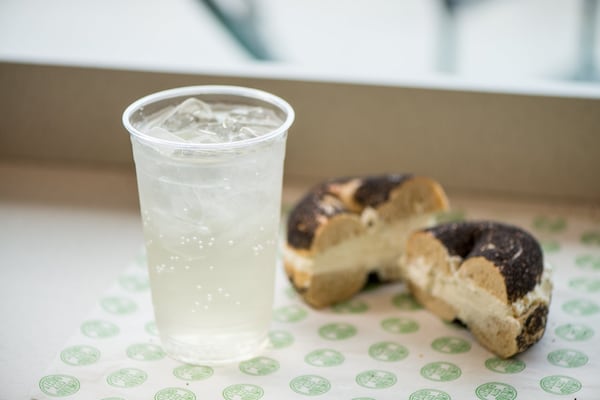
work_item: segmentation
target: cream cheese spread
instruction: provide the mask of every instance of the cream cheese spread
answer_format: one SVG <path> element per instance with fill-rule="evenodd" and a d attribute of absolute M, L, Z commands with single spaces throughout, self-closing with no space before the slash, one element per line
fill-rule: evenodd
<path fill-rule="evenodd" d="M 471 320 L 492 317 L 502 320 L 514 319 L 524 314 L 532 305 L 540 303 L 546 304 L 550 303 L 551 281 L 551 266 L 546 263 L 540 283 L 535 286 L 533 290 L 511 304 L 507 304 L 483 288 L 477 285 L 470 279 L 460 276 L 458 272 L 459 266 L 462 261 L 459 257 L 450 257 L 449 262 L 451 271 L 447 274 L 439 270 L 429 263 L 428 264 L 422 256 L 414 260 L 412 264 L 407 266 L 404 272 L 405 278 L 429 294 L 444 301 L 455 309 L 458 313 L 457 317 L 464 322 Z"/>
<path fill-rule="evenodd" d="M 407 238 L 413 231 L 432 225 L 435 220 L 433 214 L 424 214 L 406 218 L 388 223 L 381 220 L 374 209 L 366 208 L 361 215 L 361 221 L 366 229 L 364 233 L 329 248 L 313 257 L 303 256 L 288 248 L 284 248 L 284 257 L 297 270 L 313 275 L 360 268 L 367 270 L 374 270 L 382 266 L 396 266 L 398 258 L 404 253 Z"/>

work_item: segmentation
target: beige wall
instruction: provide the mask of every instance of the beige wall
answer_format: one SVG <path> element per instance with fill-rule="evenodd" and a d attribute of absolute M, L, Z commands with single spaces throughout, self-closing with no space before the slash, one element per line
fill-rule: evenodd
<path fill-rule="evenodd" d="M 131 166 L 131 152 L 127 135 L 121 124 L 121 113 L 129 103 L 145 94 L 177 86 L 211 84 L 231 84 L 255 87 L 272 92 L 288 100 L 296 110 L 297 119 L 290 132 L 286 165 L 286 180 L 299 179 L 310 182 L 333 176 L 386 172 L 412 172 L 431 176 L 442 182 L 447 188 L 600 202 L 600 99 L 538 96 L 307 81 L 111 70 L 103 69 L 0 63 L 0 107 L 2 118 L 0 133 L 0 158 L 17 158 L 106 163 Z"/>

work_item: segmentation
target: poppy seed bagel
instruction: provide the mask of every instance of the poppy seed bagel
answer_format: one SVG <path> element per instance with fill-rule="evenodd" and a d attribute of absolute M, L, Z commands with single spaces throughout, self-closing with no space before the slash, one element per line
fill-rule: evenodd
<path fill-rule="evenodd" d="M 316 186 L 305 195 L 290 212 L 287 223 L 287 239 L 284 250 L 284 263 L 287 274 L 294 287 L 307 303 L 316 308 L 321 308 L 347 299 L 361 290 L 367 281 L 369 274 L 376 274 L 381 281 L 392 281 L 400 278 L 400 270 L 397 261 L 403 254 L 406 239 L 412 231 L 432 225 L 435 219 L 433 213 L 448 210 L 448 201 L 442 186 L 432 179 L 408 174 L 389 174 L 374 176 L 340 178 L 327 181 Z"/>
<path fill-rule="evenodd" d="M 428 309 L 449 322 L 456 319 L 464 323 L 481 344 L 502 358 L 506 358 L 522 352 L 538 341 L 544 334 L 551 297 L 552 286 L 549 267 L 545 266 L 540 245 L 532 235 L 518 227 L 492 221 L 475 221 L 443 224 L 413 233 L 408 239 L 405 258 L 401 263 L 402 275 L 413 295 Z"/>

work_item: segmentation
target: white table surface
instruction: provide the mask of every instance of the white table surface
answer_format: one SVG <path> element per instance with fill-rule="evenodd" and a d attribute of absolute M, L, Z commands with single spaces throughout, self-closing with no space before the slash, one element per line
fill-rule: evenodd
<path fill-rule="evenodd" d="M 0 162 L 0 279 L 3 283 L 0 293 L 0 400 L 24 399 L 35 384 L 34 377 L 45 370 L 67 338 L 78 329 L 79 323 L 124 265 L 138 253 L 142 239 L 138 210 L 135 178 L 129 170 L 102 169 Z"/>

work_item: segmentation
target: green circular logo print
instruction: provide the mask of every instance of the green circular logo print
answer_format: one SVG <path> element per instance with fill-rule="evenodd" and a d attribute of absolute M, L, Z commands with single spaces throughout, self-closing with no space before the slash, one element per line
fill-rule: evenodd
<path fill-rule="evenodd" d="M 406 311 L 411 311 L 418 310 L 423 308 L 413 296 L 409 293 L 404 292 L 396 295 L 392 298 L 392 302 L 394 306 L 401 310 Z"/>
<path fill-rule="evenodd" d="M 195 394 L 189 390 L 181 388 L 168 387 L 170 388 L 165 388 L 157 392 L 154 397 L 155 400 L 195 400 L 196 398 Z"/>
<path fill-rule="evenodd" d="M 332 311 L 339 313 L 350 313 L 352 314 L 363 313 L 367 311 L 369 307 L 364 301 L 356 299 L 352 299 L 347 301 L 341 302 L 336 304 L 331 307 Z"/>
<path fill-rule="evenodd" d="M 600 271 L 600 256 L 596 256 L 589 254 L 585 254 L 583 255 L 577 256 L 575 262 L 577 266 L 586 269 L 590 269 L 596 271 Z"/>
<path fill-rule="evenodd" d="M 560 250 L 560 244 L 556 241 L 548 240 L 547 240 L 539 242 L 544 253 L 552 253 L 556 252 Z"/>
<path fill-rule="evenodd" d="M 207 366 L 182 365 L 173 369 L 173 375 L 178 378 L 187 381 L 197 381 L 206 379 L 212 376 L 214 371 L 211 367 Z"/>
<path fill-rule="evenodd" d="M 504 383 L 496 382 L 488 382 L 477 387 L 475 391 L 477 397 L 481 400 L 513 400 L 517 398 L 517 392 L 515 388 L 510 385 Z"/>
<path fill-rule="evenodd" d="M 155 321 L 149 321 L 149 322 L 145 324 L 144 328 L 147 333 L 153 336 L 158 336 L 159 334 Z"/>
<path fill-rule="evenodd" d="M 223 396 L 225 400 L 257 400 L 263 397 L 264 393 L 262 388 L 258 386 L 250 384 L 236 384 L 225 388 L 223 392 Z"/>
<path fill-rule="evenodd" d="M 550 363 L 557 366 L 568 368 L 574 368 L 579 367 L 585 365 L 588 361 L 588 356 L 581 352 L 576 350 L 566 349 L 560 349 L 549 353 L 547 358 Z"/>
<path fill-rule="evenodd" d="M 60 357 L 63 362 L 69 365 L 76 366 L 80 366 L 89 365 L 94 363 L 98 361 L 100 357 L 100 351 L 93 347 L 85 345 L 81 345 L 77 346 L 72 346 L 65 349 L 60 353 Z"/>
<path fill-rule="evenodd" d="M 574 278 L 569 281 L 569 286 L 573 289 L 577 291 L 584 291 L 589 293 L 593 293 L 600 292 L 600 280 L 596 279 L 589 279 L 581 277 L 582 278 Z"/>
<path fill-rule="evenodd" d="M 270 358 L 260 356 L 262 357 L 256 357 L 246 361 L 240 363 L 239 368 L 242 372 L 249 375 L 260 376 L 268 375 L 275 372 L 279 369 L 280 365 L 278 361 Z"/>
<path fill-rule="evenodd" d="M 92 338 L 107 338 L 112 337 L 118 334 L 119 330 L 118 326 L 112 323 L 107 321 L 95 320 L 90 320 L 83 323 L 80 328 L 82 333 L 86 336 Z"/>
<path fill-rule="evenodd" d="M 526 364 L 522 361 L 518 359 L 514 358 L 510 359 L 503 359 L 496 357 L 486 359 L 485 364 L 486 368 L 490 370 L 498 373 L 507 374 L 513 374 L 518 373 L 522 371 L 526 368 Z"/>
<path fill-rule="evenodd" d="M 422 389 L 413 393 L 409 396 L 409 400 L 451 400 L 451 397 L 445 392 L 435 389 Z"/>
<path fill-rule="evenodd" d="M 107 378 L 107 383 L 112 386 L 122 388 L 129 388 L 141 385 L 143 383 L 147 380 L 147 375 L 144 371 L 134 368 L 124 368 L 110 374 Z"/>
<path fill-rule="evenodd" d="M 308 313 L 305 309 L 297 305 L 291 305 L 278 308 L 279 309 L 274 310 L 273 319 L 279 322 L 299 322 L 307 317 Z"/>
<path fill-rule="evenodd" d="M 441 382 L 445 382 L 454 380 L 458 379 L 461 375 L 461 371 L 459 367 L 454 364 L 447 362 L 434 362 L 428 364 L 421 368 L 420 373 L 423 377 L 429 380 Z"/>
<path fill-rule="evenodd" d="M 552 233 L 557 233 L 565 230 L 566 226 L 566 222 L 564 218 L 560 217 L 555 217 L 539 216 L 533 219 L 533 225 L 534 228 L 540 231 L 544 231 Z"/>
<path fill-rule="evenodd" d="M 293 335 L 286 331 L 272 331 L 268 333 L 271 346 L 276 349 L 284 348 L 290 346 L 294 341 Z"/>
<path fill-rule="evenodd" d="M 43 393 L 49 396 L 58 397 L 63 397 L 72 395 L 79 391 L 80 387 L 80 383 L 78 379 L 72 376 L 56 374 L 58 375 L 52 375 L 44 376 L 39 382 L 39 387 Z"/>
<path fill-rule="evenodd" d="M 561 338 L 568 341 L 583 341 L 587 340 L 592 337 L 594 333 L 593 329 L 585 325 L 581 324 L 566 324 L 560 326 L 556 328 L 555 333 Z"/>
<path fill-rule="evenodd" d="M 461 338 L 453 337 L 442 337 L 433 341 L 431 345 L 433 349 L 439 352 L 447 354 L 455 354 L 467 352 L 471 349 L 471 344 L 467 341 Z"/>
<path fill-rule="evenodd" d="M 137 310 L 137 304 L 131 300 L 126 298 L 120 297 L 108 297 L 101 300 L 101 305 L 104 310 L 109 313 L 117 315 L 125 315 L 133 313 Z"/>
<path fill-rule="evenodd" d="M 329 381 L 322 377 L 315 375 L 303 375 L 295 378 L 291 380 L 289 385 L 291 389 L 295 392 L 299 394 L 310 396 L 314 396 L 321 395 L 327 392 L 331 389 L 331 385 Z"/>
<path fill-rule="evenodd" d="M 369 370 L 360 373 L 356 377 L 356 382 L 361 386 L 367 388 L 378 389 L 382 389 L 390 387 L 394 385 L 397 381 L 396 375 L 390 372 L 381 370 Z"/>
<path fill-rule="evenodd" d="M 125 290 L 129 292 L 141 292 L 147 290 L 149 287 L 149 282 L 147 277 L 143 277 L 134 275 L 126 275 L 128 276 L 123 276 L 119 279 L 119 283 L 121 287 Z"/>
<path fill-rule="evenodd" d="M 540 384 L 541 388 L 545 391 L 549 393 L 555 394 L 564 395 L 572 394 L 580 390 L 582 387 L 581 383 L 577 380 L 573 378 L 567 376 L 557 375 L 548 376 L 541 379 Z"/>
<path fill-rule="evenodd" d="M 343 363 L 345 358 L 341 353 L 335 350 L 329 349 L 319 349 L 309 353 L 305 357 L 305 362 L 311 365 L 319 367 L 328 367 L 335 366 L 339 365 Z"/>
<path fill-rule="evenodd" d="M 409 353 L 406 347 L 394 342 L 379 342 L 370 346 L 368 352 L 371 357 L 376 360 L 390 362 L 399 361 L 407 357 Z"/>
<path fill-rule="evenodd" d="M 389 318 L 382 321 L 381 324 L 382 328 L 386 331 L 392 333 L 404 334 L 416 332 L 420 328 L 417 322 L 411 319 L 407 318 Z"/>
<path fill-rule="evenodd" d="M 323 326 L 319 328 L 319 335 L 323 338 L 329 340 L 342 340 L 347 339 L 357 334 L 357 329 L 352 325 L 345 323 L 330 323 Z"/>
<path fill-rule="evenodd" d="M 130 345 L 126 350 L 127 356 L 132 359 L 140 361 L 150 361 L 159 360 L 165 357 L 167 355 L 160 346 L 152 344 L 142 343 Z"/>
<path fill-rule="evenodd" d="M 562 308 L 565 313 L 575 316 L 589 316 L 597 313 L 600 311 L 600 307 L 593 302 L 588 300 L 580 299 L 574 299 L 576 300 L 571 300 L 563 304 Z"/>
<path fill-rule="evenodd" d="M 584 232 L 581 236 L 581 243 L 588 245 L 599 246 L 600 246 L 600 231 L 587 231 L 589 232 Z"/>

